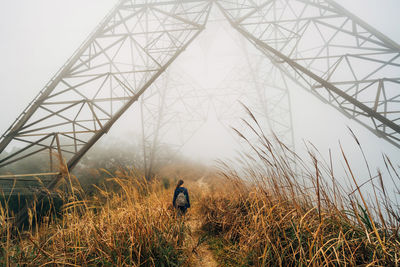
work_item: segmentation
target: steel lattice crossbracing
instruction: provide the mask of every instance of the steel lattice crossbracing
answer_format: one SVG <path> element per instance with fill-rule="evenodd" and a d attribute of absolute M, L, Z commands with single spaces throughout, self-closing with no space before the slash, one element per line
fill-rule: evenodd
<path fill-rule="evenodd" d="M 139 1 L 121 1 L 75 54 L 1 138 L 0 151 L 4 150 L 12 141 L 29 144 L 19 151 L 0 159 L 0 168 L 39 152 L 48 150 L 51 159 L 54 151 L 68 160 L 68 168 L 73 168 L 86 151 L 104 134 L 108 131 L 113 124 L 165 70 L 174 60 L 195 38 L 204 28 L 211 4 L 204 1 Z"/>
<path fill-rule="evenodd" d="M 399 105 L 400 95 L 399 91 L 400 73 L 400 46 L 331 0 L 251 0 L 235 1 L 217 1 L 217 4 L 231 24 L 235 28 L 266 55 L 276 67 L 280 69 L 304 88 L 310 91 L 321 99 L 331 104 L 347 116 L 358 121 L 371 130 L 380 137 L 384 138 L 396 146 L 400 146 Z"/>
<path fill-rule="evenodd" d="M 204 98 L 199 94 L 202 90 L 194 81 L 190 80 L 184 70 L 180 68 L 176 70 L 167 70 L 144 94 L 140 101 L 140 108 L 142 127 L 142 145 L 145 174 L 147 178 L 152 177 L 160 166 L 160 163 L 167 163 L 172 161 L 187 142 L 207 120 L 207 114 L 203 107 Z"/>
<path fill-rule="evenodd" d="M 134 1 L 122 0 L 110 13 L 84 44 L 78 50 L 5 133 L 0 139 L 0 170 L 9 165 L 41 152 L 48 152 L 50 160 L 50 170 L 48 175 L 57 174 L 59 170 L 53 170 L 53 155 L 67 159 L 68 168 L 72 169 L 86 152 L 108 131 L 119 117 L 137 100 L 200 33 L 204 29 L 212 5 L 216 5 L 235 29 L 256 46 L 278 69 L 265 69 L 269 74 L 278 77 L 283 73 L 304 88 L 330 104 L 346 115 L 358 121 L 378 135 L 400 147 L 399 104 L 399 84 L 400 48 L 397 44 L 330 0 L 215 0 L 174 0 Z M 6 153 L 4 149 L 13 147 L 15 143 L 25 144 L 22 149 Z M 47 187 L 54 188 L 61 175 L 57 175 Z"/>
<path fill-rule="evenodd" d="M 290 94 L 288 86 L 287 78 L 281 70 L 273 66 L 265 56 L 259 55 L 252 55 L 246 53 L 247 60 L 249 68 L 249 72 L 248 76 L 251 80 L 251 83 L 254 87 L 253 98 L 257 102 L 248 105 L 255 114 L 258 120 L 264 119 L 261 124 L 267 124 L 270 134 L 276 135 L 279 139 L 282 142 L 294 151 L 294 136 L 291 106 Z"/>
<path fill-rule="evenodd" d="M 219 95 L 214 94 L 210 96 L 215 111 L 221 124 L 231 133 L 233 138 L 239 142 L 246 144 L 240 149 L 244 150 L 247 146 L 247 142 L 237 135 L 236 130 L 245 135 L 249 139 L 252 135 L 248 125 L 241 120 L 248 117 L 246 107 L 248 107 L 259 123 L 265 135 L 272 141 L 276 137 L 289 148 L 294 151 L 294 135 L 291 109 L 290 92 L 286 80 L 288 79 L 280 70 L 273 66 L 265 56 L 257 54 L 249 54 L 244 48 L 245 64 L 242 66 L 235 66 L 219 87 Z M 231 131 L 233 127 L 236 131 Z M 250 140 L 256 142 L 258 140 Z"/>

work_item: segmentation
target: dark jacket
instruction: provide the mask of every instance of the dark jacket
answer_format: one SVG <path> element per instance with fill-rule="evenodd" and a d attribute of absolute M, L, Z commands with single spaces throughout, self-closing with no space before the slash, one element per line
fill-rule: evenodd
<path fill-rule="evenodd" d="M 190 203 L 189 199 L 188 190 L 184 187 L 177 187 L 179 188 L 175 189 L 173 200 L 173 204 L 174 208 L 175 206 L 176 199 L 179 193 L 183 192 L 186 197 L 187 201 L 186 208 L 190 208 Z"/>

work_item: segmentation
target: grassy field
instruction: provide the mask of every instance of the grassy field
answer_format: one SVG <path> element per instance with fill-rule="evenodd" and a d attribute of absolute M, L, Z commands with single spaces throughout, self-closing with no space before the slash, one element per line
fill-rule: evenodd
<path fill-rule="evenodd" d="M 221 163 L 216 171 L 192 164 L 171 165 L 166 167 L 151 181 L 146 181 L 137 171 L 122 169 L 106 174 L 107 178 L 104 184 L 95 188 L 88 197 L 73 177 L 73 190 L 67 195 L 62 195 L 64 203 L 57 216 L 46 215 L 39 218 L 34 212 L 30 212 L 30 228 L 16 233 L 7 217 L 8 211 L 4 203 L 0 210 L 0 261 L 6 266 L 24 265 L 31 266 L 84 266 L 88 265 L 107 266 L 321 266 L 398 266 L 400 262 L 400 219 L 399 206 L 386 195 L 388 190 L 379 175 L 369 182 L 375 182 L 372 196 L 364 195 L 343 152 L 343 157 L 353 190 L 349 192 L 342 188 L 334 176 L 330 164 L 326 164 L 310 151 L 311 167 L 277 140 L 273 144 L 257 127 L 257 123 L 254 119 L 249 125 L 258 139 L 257 143 L 248 142 L 254 152 L 243 156 L 235 163 Z M 184 179 L 192 199 L 192 207 L 185 218 L 178 217 L 171 205 L 173 190 L 178 179 Z M 392 175 L 394 185 L 399 184 L 398 169 L 386 158 L 386 166 Z M 206 264 L 199 259 L 200 251 L 214 258 Z"/>

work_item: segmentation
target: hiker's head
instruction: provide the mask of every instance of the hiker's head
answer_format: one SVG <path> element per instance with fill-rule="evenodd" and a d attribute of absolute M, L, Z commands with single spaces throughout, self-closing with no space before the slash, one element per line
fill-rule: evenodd
<path fill-rule="evenodd" d="M 183 180 L 179 180 L 177 184 L 176 188 L 179 188 L 182 184 L 183 186 L 184 181 Z"/>

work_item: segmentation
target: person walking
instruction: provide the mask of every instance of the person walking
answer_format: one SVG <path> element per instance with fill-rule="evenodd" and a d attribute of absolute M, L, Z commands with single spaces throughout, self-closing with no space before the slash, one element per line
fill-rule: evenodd
<path fill-rule="evenodd" d="M 179 180 L 176 187 L 173 198 L 173 205 L 178 211 L 181 215 L 185 215 L 187 211 L 188 208 L 190 208 L 190 203 L 188 191 L 185 187 L 182 186 L 184 182 L 183 180 Z"/>

